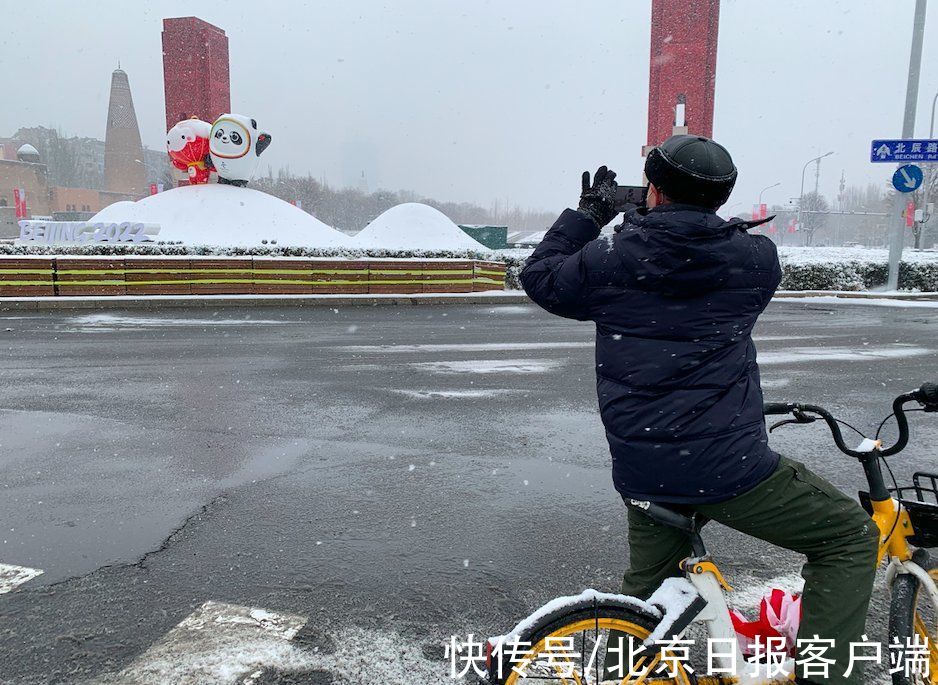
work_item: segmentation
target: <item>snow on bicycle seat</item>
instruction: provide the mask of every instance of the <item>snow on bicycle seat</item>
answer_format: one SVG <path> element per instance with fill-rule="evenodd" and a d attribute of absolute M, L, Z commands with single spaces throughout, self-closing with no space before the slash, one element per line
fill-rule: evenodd
<path fill-rule="evenodd" d="M 687 506 L 656 503 L 644 500 L 625 499 L 626 505 L 630 508 L 643 512 L 657 522 L 692 533 L 697 533 L 707 520 Z"/>

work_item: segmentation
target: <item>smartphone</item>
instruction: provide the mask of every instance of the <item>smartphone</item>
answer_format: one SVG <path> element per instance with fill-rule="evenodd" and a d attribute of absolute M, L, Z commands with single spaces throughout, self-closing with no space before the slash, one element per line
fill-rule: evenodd
<path fill-rule="evenodd" d="M 644 206 L 646 202 L 648 189 L 647 186 L 627 186 L 619 185 L 615 197 L 615 208 L 617 212 L 622 212 L 633 207 L 639 206 Z"/>

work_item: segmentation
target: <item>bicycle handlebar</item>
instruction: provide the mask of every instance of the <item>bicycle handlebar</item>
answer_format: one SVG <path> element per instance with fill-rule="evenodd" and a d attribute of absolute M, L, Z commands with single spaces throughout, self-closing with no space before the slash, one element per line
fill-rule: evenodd
<path fill-rule="evenodd" d="M 797 423 L 809 423 L 815 421 L 807 414 L 814 414 L 823 419 L 830 429 L 835 443 L 842 452 L 855 458 L 863 458 L 877 447 L 871 446 L 869 450 L 858 450 L 847 447 L 837 420 L 825 409 L 816 405 L 796 403 L 764 403 L 764 415 L 779 415 L 790 414 L 794 416 Z M 901 451 L 907 445 L 909 437 L 908 422 L 904 408 L 910 402 L 918 402 L 928 411 L 938 411 L 938 383 L 924 383 L 919 389 L 896 397 L 893 402 L 893 412 L 896 418 L 899 436 L 895 444 L 888 448 L 880 450 L 880 456 L 891 456 Z"/>

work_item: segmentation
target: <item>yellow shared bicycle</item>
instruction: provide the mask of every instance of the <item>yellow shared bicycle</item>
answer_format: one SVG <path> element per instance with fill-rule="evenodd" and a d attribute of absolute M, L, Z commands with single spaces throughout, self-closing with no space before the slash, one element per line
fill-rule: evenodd
<path fill-rule="evenodd" d="M 785 677 L 758 674 L 759 666 L 740 653 L 725 594 L 730 588 L 704 546 L 699 530 L 704 523 L 698 515 L 650 502 L 632 500 L 629 504 L 662 523 L 687 531 L 694 555 L 681 563 L 683 577 L 669 579 L 648 600 L 588 590 L 578 596 L 558 598 L 537 610 L 504 635 L 487 642 L 487 681 L 492 685 L 521 685 L 546 683 L 637 685 L 641 684 L 716 685 L 781 682 Z M 791 418 L 776 424 L 826 422 L 840 451 L 860 461 L 870 488 L 859 497 L 881 532 L 878 562 L 887 560 L 886 581 L 891 593 L 888 621 L 888 642 L 900 645 L 920 644 L 918 658 L 927 662 L 926 667 L 912 672 L 898 671 L 892 674 L 893 685 L 938 685 L 938 569 L 933 569 L 926 548 L 938 546 L 938 474 L 915 473 L 911 487 L 887 487 L 882 470 L 886 457 L 899 453 L 909 442 L 907 411 L 938 412 L 938 384 L 927 383 L 917 390 L 896 397 L 892 415 L 882 422 L 874 438 L 865 438 L 856 449 L 846 446 L 838 420 L 820 406 L 790 403 L 766 403 L 765 415 L 787 415 Z M 691 666 L 694 656 L 680 638 L 692 624 L 702 624 L 709 638 L 724 646 L 722 654 L 708 655 L 707 669 Z M 609 635 L 614 631 L 645 650 L 629 653 L 628 673 L 611 677 L 604 667 L 608 652 L 622 650 L 622 643 L 613 648 Z M 886 422 L 895 416 L 899 434 L 895 444 L 885 449 L 878 436 Z"/>

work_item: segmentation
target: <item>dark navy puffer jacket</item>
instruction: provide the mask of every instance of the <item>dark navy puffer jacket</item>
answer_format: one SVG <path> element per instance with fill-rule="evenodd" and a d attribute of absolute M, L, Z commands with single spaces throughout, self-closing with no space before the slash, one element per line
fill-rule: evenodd
<path fill-rule="evenodd" d="M 596 323 L 596 367 L 599 404 L 612 456 L 614 485 L 623 497 L 667 503 L 705 503 L 723 501 L 752 488 L 774 471 L 779 457 L 768 448 L 759 373 L 751 330 L 780 282 L 781 274 L 776 248 L 767 237 L 746 234 L 743 220 L 725 221 L 715 213 L 683 204 L 628 212 L 621 231 L 601 238 L 594 221 L 578 212 L 566 209 L 528 260 L 520 278 L 527 293 L 537 303 L 554 314 Z"/>

